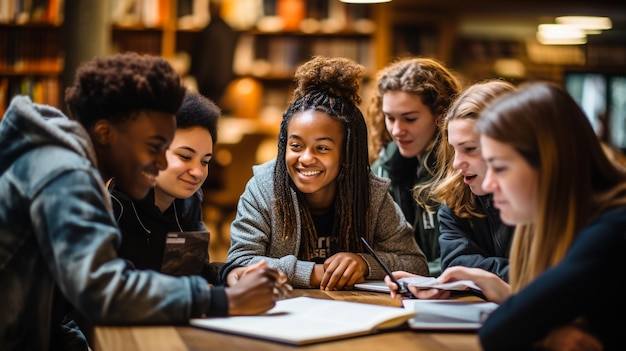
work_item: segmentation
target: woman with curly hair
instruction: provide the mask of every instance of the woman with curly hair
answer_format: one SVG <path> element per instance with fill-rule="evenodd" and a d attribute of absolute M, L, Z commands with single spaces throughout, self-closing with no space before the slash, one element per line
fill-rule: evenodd
<path fill-rule="evenodd" d="M 414 229 L 414 238 L 425 254 L 429 263 L 430 275 L 437 276 L 440 272 L 439 226 L 436 215 L 439 203 L 433 201 L 430 191 L 434 185 L 433 177 L 436 166 L 436 150 L 442 142 L 441 126 L 445 113 L 461 86 L 450 70 L 435 59 L 417 57 L 398 60 L 379 72 L 377 78 L 377 93 L 374 97 L 368 113 L 368 126 L 370 133 L 370 156 L 375 159 L 372 164 L 372 170 L 376 175 L 391 179 L 389 191 Z"/>
<path fill-rule="evenodd" d="M 316 57 L 297 68 L 295 77 L 297 83 L 293 100 L 283 116 L 278 139 L 278 153 L 275 159 L 253 168 L 254 173 L 238 203 L 237 216 L 231 226 L 231 246 L 228 254 L 226 272 L 239 265 L 246 266 L 262 260 L 286 273 L 293 286 L 300 287 L 318 287 L 324 290 L 336 290 L 348 288 L 366 279 L 383 279 L 386 273 L 364 249 L 359 238 L 365 237 L 388 265 L 394 269 L 403 269 L 420 274 L 429 273 L 425 258 L 412 236 L 412 229 L 387 191 L 389 182 L 373 175 L 369 169 L 366 124 L 358 105 L 361 101 L 360 86 L 364 73 L 364 67 L 348 59 Z"/>

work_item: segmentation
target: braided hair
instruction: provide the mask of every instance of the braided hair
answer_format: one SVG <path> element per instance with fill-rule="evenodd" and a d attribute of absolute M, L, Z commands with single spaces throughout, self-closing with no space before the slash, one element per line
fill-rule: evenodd
<path fill-rule="evenodd" d="M 359 237 L 368 232 L 370 213 L 370 171 L 368 159 L 367 129 L 364 117 L 358 106 L 361 102 L 360 89 L 365 70 L 363 66 L 345 58 L 331 58 L 316 56 L 309 61 L 299 66 L 295 74 L 296 87 L 294 91 L 293 99 L 283 116 L 278 138 L 278 152 L 274 175 L 274 210 L 279 218 L 283 218 L 283 232 L 286 239 L 297 231 L 296 220 L 298 214 L 292 205 L 292 191 L 295 191 L 302 223 L 302 243 L 301 254 L 306 259 L 311 259 L 317 236 L 316 229 L 304 195 L 291 181 L 285 159 L 287 144 L 287 134 L 288 126 L 293 117 L 310 110 L 322 112 L 335 119 L 343 126 L 344 143 L 342 153 L 340 171 L 337 177 L 337 193 L 335 198 L 333 232 L 338 239 L 338 251 L 363 252 Z"/>

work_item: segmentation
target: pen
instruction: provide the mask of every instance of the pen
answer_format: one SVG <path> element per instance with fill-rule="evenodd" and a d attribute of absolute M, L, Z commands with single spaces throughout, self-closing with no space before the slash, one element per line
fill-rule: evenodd
<path fill-rule="evenodd" d="M 375 259 L 385 272 L 390 278 L 398 287 L 397 293 L 403 296 L 408 297 L 413 297 L 412 293 L 409 291 L 408 286 L 406 282 L 399 282 L 394 276 L 389 268 L 374 251 L 363 236 L 361 240 L 366 248 L 369 252 Z"/>

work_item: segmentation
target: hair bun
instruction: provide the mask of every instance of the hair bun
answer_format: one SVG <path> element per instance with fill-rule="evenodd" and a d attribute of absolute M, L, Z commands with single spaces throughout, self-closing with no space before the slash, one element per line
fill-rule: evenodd
<path fill-rule="evenodd" d="M 365 74 L 365 67 L 350 59 L 339 57 L 332 58 L 320 56 L 315 56 L 297 68 L 295 75 L 296 87 L 294 91 L 294 100 L 311 93 L 319 92 L 323 92 L 329 95 L 350 100 L 355 105 L 361 104 L 362 99 L 360 95 L 361 83 Z"/>

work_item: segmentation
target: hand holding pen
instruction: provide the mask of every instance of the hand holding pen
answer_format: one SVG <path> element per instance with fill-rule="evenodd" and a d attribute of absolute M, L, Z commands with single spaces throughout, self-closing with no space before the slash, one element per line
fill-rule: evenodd
<path fill-rule="evenodd" d="M 413 297 L 413 296 L 409 289 L 408 284 L 398 281 L 391 270 L 389 268 L 375 252 L 371 246 L 368 243 L 364 237 L 360 237 L 363 244 L 368 251 L 375 259 L 383 269 L 387 275 L 385 278 L 386 283 L 389 279 L 389 281 L 396 285 L 395 289 L 390 288 L 391 296 L 394 297 L 397 295 L 407 297 Z M 391 284 L 387 283 L 388 287 Z"/>
<path fill-rule="evenodd" d="M 272 269 L 277 276 L 275 282 L 274 281 L 273 293 L 277 299 L 282 299 L 288 297 L 289 292 L 293 291 L 293 287 L 288 283 L 288 279 L 285 273 L 278 269 Z"/>
<path fill-rule="evenodd" d="M 289 292 L 293 290 L 293 287 L 288 283 L 288 279 L 285 273 L 278 269 L 272 268 L 267 267 L 266 261 L 262 260 L 247 267 L 241 272 L 240 278 L 244 276 L 260 269 L 265 268 L 268 274 L 274 278 L 274 283 L 273 292 L 275 296 L 279 299 L 283 298 L 287 296 Z"/>
<path fill-rule="evenodd" d="M 248 266 L 244 266 L 233 268 L 228 274 L 226 278 L 226 284 L 229 286 L 233 286 L 237 284 L 244 275 L 248 274 L 257 270 L 261 268 L 267 268 L 267 261 L 262 260 L 254 264 Z M 292 290 L 291 286 L 287 287 L 287 278 L 285 274 L 279 270 L 275 269 L 277 276 L 277 280 L 280 280 L 281 282 L 279 291 L 286 289 L 290 291 Z"/>
<path fill-rule="evenodd" d="M 415 274 L 403 271 L 394 271 L 391 276 L 387 276 L 384 280 L 390 291 L 390 294 L 392 298 L 400 299 L 406 297 L 422 299 L 447 299 L 450 295 L 450 290 L 436 289 L 437 288 L 428 289 L 420 288 L 414 285 L 412 285 L 403 280 L 405 278 L 424 278 L 423 276 L 415 275 Z M 410 296 L 406 294 L 400 294 L 397 290 L 398 282 L 404 285 L 409 292 Z"/>
<path fill-rule="evenodd" d="M 280 270 L 268 267 L 266 261 L 260 261 L 259 263 L 249 266 L 244 270 L 240 270 L 241 275 L 237 279 L 235 284 L 228 286 L 225 290 L 227 295 L 229 307 L 229 315 L 248 315 L 261 313 L 275 306 L 275 301 L 288 295 L 292 288 L 287 281 L 287 276 Z"/>

